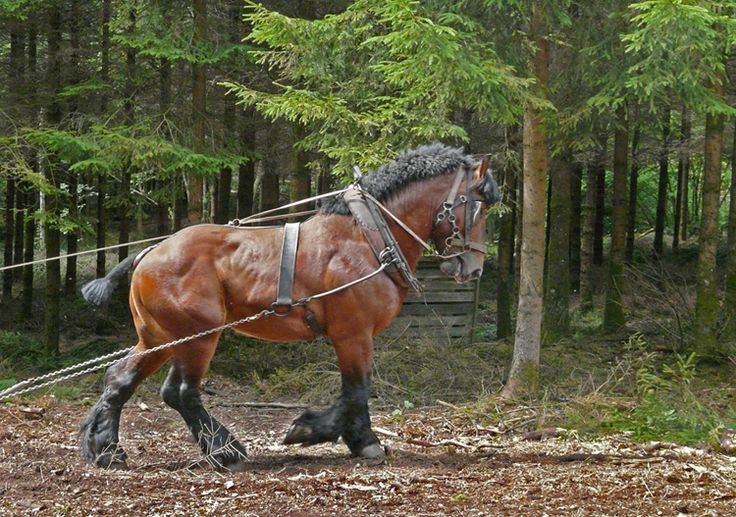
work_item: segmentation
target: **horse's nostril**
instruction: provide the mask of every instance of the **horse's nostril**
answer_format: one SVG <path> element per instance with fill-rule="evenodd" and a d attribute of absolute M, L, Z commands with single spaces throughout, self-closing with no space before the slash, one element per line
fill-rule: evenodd
<path fill-rule="evenodd" d="M 471 274 L 471 278 L 475 280 L 478 279 L 480 279 L 482 275 L 482 269 L 477 269 Z"/>

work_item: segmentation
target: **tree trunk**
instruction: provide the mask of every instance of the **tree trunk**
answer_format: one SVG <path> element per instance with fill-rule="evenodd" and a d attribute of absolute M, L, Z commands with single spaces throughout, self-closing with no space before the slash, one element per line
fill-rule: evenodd
<path fill-rule="evenodd" d="M 71 0 L 70 5 L 69 27 L 71 51 L 69 67 L 72 71 L 72 77 L 69 81 L 71 85 L 79 83 L 81 79 L 80 46 L 80 35 L 79 31 L 80 9 L 79 0 Z M 78 173 L 67 168 L 66 173 L 69 192 L 69 200 L 67 205 L 68 217 L 76 227 L 79 222 Z M 71 256 L 66 259 L 66 265 L 64 289 L 66 295 L 74 295 L 76 290 L 77 276 L 77 256 Z M 78 250 L 79 230 L 75 227 L 66 233 L 67 254 L 75 254 Z M 68 105 L 72 119 L 78 116 L 78 105 L 76 97 L 72 97 Z"/>
<path fill-rule="evenodd" d="M 206 152 L 206 80 L 207 68 L 204 63 L 196 61 L 191 64 L 192 74 L 192 108 L 193 130 L 193 146 L 196 151 L 202 153 Z M 187 177 L 188 211 L 188 220 L 190 224 L 202 223 L 204 187 L 203 177 L 199 171 L 191 171 Z M 202 48 L 207 40 L 207 5 L 206 0 L 193 0 L 194 26 L 194 36 L 192 44 L 196 48 Z"/>
<path fill-rule="evenodd" d="M 172 218 L 176 219 L 177 198 L 179 197 L 179 190 L 178 185 L 179 179 L 175 173 L 172 178 L 160 179 L 156 180 L 156 188 L 159 190 L 156 210 L 157 230 L 158 235 L 163 235 L 169 232 L 168 211 L 168 207 L 172 205 Z M 172 86 L 171 69 L 171 61 L 164 57 L 159 60 L 159 112 L 162 122 L 168 120 L 171 100 L 171 90 Z M 169 0 L 160 1 L 160 7 L 165 26 L 169 26 L 171 22 L 170 5 Z M 173 196 L 168 196 L 163 193 L 168 190 L 167 194 L 173 192 Z M 172 187 L 169 189 L 165 188 L 168 184 Z M 176 222 L 172 227 L 176 227 Z"/>
<path fill-rule="evenodd" d="M 729 195 L 730 199 L 728 221 L 725 286 L 725 295 L 726 321 L 725 334 L 732 339 L 736 334 L 736 123 L 734 123 L 733 134 L 733 143 L 731 153 L 731 179 Z"/>
<path fill-rule="evenodd" d="M 570 271 L 570 284 L 571 292 L 579 292 L 580 288 L 581 250 L 581 194 L 583 167 L 579 161 L 574 161 L 571 172 L 571 204 L 570 227 L 570 249 L 569 253 Z"/>
<path fill-rule="evenodd" d="M 100 48 L 101 62 L 100 81 L 106 85 L 110 83 L 110 34 L 111 0 L 103 0 L 102 4 L 101 23 L 102 27 Z M 96 248 L 102 248 L 106 246 L 106 218 L 105 206 L 107 179 L 103 173 L 98 173 L 96 180 L 97 199 L 96 212 Z M 106 251 L 98 251 L 96 255 L 96 278 L 103 278 L 106 273 Z M 104 116 L 108 107 L 108 93 L 103 89 L 100 99 L 100 114 Z"/>
<path fill-rule="evenodd" d="M 604 259 L 603 245 L 605 214 L 606 165 L 607 153 L 607 145 L 608 135 L 604 132 L 600 137 L 598 144 L 595 167 L 596 179 L 595 215 L 594 234 L 593 263 L 597 266 L 602 266 Z"/>
<path fill-rule="evenodd" d="M 307 198 L 311 195 L 311 173 L 308 166 L 309 158 L 308 153 L 298 148 L 296 144 L 304 137 L 304 130 L 300 127 L 295 127 L 293 133 L 294 136 L 292 144 L 292 172 L 290 184 L 290 201 L 293 202 Z M 311 208 L 306 205 L 292 207 L 290 211 L 294 212 Z"/>
<path fill-rule="evenodd" d="M 119 214 L 120 219 L 119 236 L 119 243 L 128 243 L 130 238 L 131 199 L 130 199 L 132 164 L 127 164 L 122 169 L 119 201 L 120 205 Z M 127 124 L 132 126 L 135 121 L 135 103 L 136 87 L 135 83 L 136 67 L 136 50 L 131 47 L 127 47 L 125 52 L 126 56 L 126 76 L 124 92 L 123 112 Z M 129 35 L 133 35 L 135 31 L 137 13 L 132 7 L 128 14 L 128 24 L 127 31 Z M 129 255 L 129 246 L 118 247 L 118 259 L 121 261 Z"/>
<path fill-rule="evenodd" d="M 718 223 L 718 217 L 721 175 L 721 157 L 723 149 L 723 133 L 724 115 L 706 114 L 702 198 L 702 209 L 699 240 L 699 251 L 697 269 L 697 285 L 695 315 L 695 348 L 701 357 L 715 357 L 721 353 L 716 335 L 716 326 L 720 307 L 716 271 L 716 256 L 720 231 Z M 715 94 L 723 96 L 723 81 L 714 86 Z"/>
<path fill-rule="evenodd" d="M 510 211 L 500 216 L 499 227 L 498 255 L 497 304 L 497 338 L 502 339 L 510 337 L 512 333 L 512 313 L 513 276 L 514 270 L 513 260 L 514 244 L 514 212 Z M 516 174 L 512 166 L 507 165 L 503 172 L 502 187 L 503 203 L 512 208 L 516 201 Z"/>
<path fill-rule="evenodd" d="M 78 208 L 79 199 L 78 194 L 78 177 L 76 172 L 67 170 L 66 173 L 69 191 L 69 199 L 67 204 L 68 216 L 76 225 L 79 217 Z M 72 295 L 76 292 L 77 272 L 77 256 L 71 256 L 66 259 L 66 266 L 64 288 L 65 294 Z M 79 233 L 77 229 L 72 229 L 66 234 L 67 248 L 66 253 L 73 254 L 78 251 L 78 245 Z"/>
<path fill-rule="evenodd" d="M 27 94 L 31 105 L 30 120 L 30 127 L 36 127 L 37 123 L 36 90 L 38 82 L 37 71 L 37 37 L 35 23 L 29 20 L 28 25 L 28 69 Z M 34 215 L 38 207 L 38 190 L 31 188 L 28 193 L 26 204 L 29 217 L 25 220 L 24 237 L 25 245 L 23 261 L 28 263 L 34 259 L 36 226 Z M 23 267 L 23 286 L 21 308 L 21 312 L 24 319 L 30 319 L 34 316 L 33 311 L 33 265 Z M 35 149 L 31 148 L 29 152 L 29 168 L 34 172 L 38 172 L 38 161 Z"/>
<path fill-rule="evenodd" d="M 682 170 L 682 193 L 681 216 L 681 239 L 684 243 L 688 238 L 689 212 L 689 203 L 690 163 L 690 143 L 692 131 L 692 122 L 689 113 L 686 126 L 683 121 L 682 153 L 681 158 L 683 163 Z"/>
<path fill-rule="evenodd" d="M 625 326 L 625 317 L 623 308 L 622 291 L 624 281 L 623 272 L 625 253 L 627 219 L 626 198 L 626 180 L 628 165 L 628 126 L 626 106 L 622 105 L 617 111 L 616 116 L 617 121 L 614 138 L 613 190 L 612 209 L 612 225 L 611 244 L 608 265 L 608 276 L 603 326 L 606 331 L 616 331 Z"/>
<path fill-rule="evenodd" d="M 693 223 L 697 226 L 699 223 L 699 217 L 701 208 L 700 204 L 702 193 L 703 174 L 698 170 L 695 175 L 692 179 L 693 195 L 692 193 L 692 208 L 691 212 Z"/>
<path fill-rule="evenodd" d="M 47 114 L 48 125 L 52 128 L 58 128 L 62 119 L 61 106 L 59 100 L 62 85 L 61 80 L 61 55 L 60 51 L 61 37 L 61 9 L 57 4 L 49 8 L 47 77 L 48 89 L 50 93 Z M 60 266 L 60 260 L 52 260 L 46 264 L 46 281 L 44 331 L 44 342 L 47 353 L 52 354 L 57 354 L 59 350 L 60 302 L 61 271 Z M 45 250 L 47 258 L 60 256 L 60 232 L 56 222 L 59 212 L 59 204 L 58 195 L 52 192 L 45 195 L 46 220 L 45 227 Z M 59 187 L 59 169 L 58 164 L 52 156 L 44 172 L 46 181 L 55 189 Z"/>
<path fill-rule="evenodd" d="M 279 207 L 279 177 L 275 170 L 271 170 L 269 160 L 266 160 L 265 168 L 262 179 L 261 186 L 261 201 L 260 210 L 263 211 Z"/>
<path fill-rule="evenodd" d="M 550 207 L 549 228 L 549 241 L 547 249 L 547 271 L 544 302 L 543 335 L 545 342 L 551 342 L 565 336 L 569 331 L 570 316 L 569 311 L 570 277 L 569 260 L 570 238 L 571 189 L 572 163 L 572 150 L 566 150 L 557 158 L 552 160 L 552 165 L 550 169 L 550 186 L 551 194 L 549 198 Z"/>
<path fill-rule="evenodd" d="M 514 303 L 518 305 L 518 299 L 521 264 L 521 257 L 523 238 L 523 224 L 522 224 L 524 204 L 524 187 L 523 170 L 518 181 L 517 179 L 517 189 L 516 202 L 514 206 L 515 211 L 514 224 L 515 231 L 514 266 Z M 521 155 L 523 165 L 523 144 Z"/>
<path fill-rule="evenodd" d="M 24 230 L 24 249 L 23 262 L 30 262 L 34 260 L 34 254 L 36 227 L 35 220 L 33 216 L 38 206 L 38 194 L 33 190 L 28 192 L 27 196 L 27 212 L 29 216 L 25 221 Z M 24 319 L 29 319 L 33 317 L 33 312 L 32 308 L 33 300 L 33 265 L 23 267 L 22 275 L 22 287 L 21 314 Z M 32 170 L 36 171 L 38 167 L 37 163 L 31 163 Z"/>
<path fill-rule="evenodd" d="M 233 170 L 227 166 L 221 169 L 217 184 L 216 210 L 215 210 L 217 221 L 221 223 L 225 223 L 231 218 L 231 195 Z M 237 134 L 236 113 L 236 109 L 235 100 L 223 94 L 223 124 L 225 132 L 225 137 L 229 142 Z M 228 7 L 228 18 L 229 40 L 232 45 L 236 45 L 241 41 L 239 14 L 241 9 L 234 3 L 230 3 Z"/>
<path fill-rule="evenodd" d="M 666 219 L 666 204 L 668 192 L 668 179 L 670 124 L 671 113 L 668 107 L 663 117 L 664 121 L 662 129 L 662 146 L 659 159 L 659 175 L 657 207 L 655 223 L 654 244 L 654 254 L 660 257 L 663 252 L 663 243 Z"/>
<path fill-rule="evenodd" d="M 16 190 L 16 179 L 12 176 L 8 176 L 6 181 L 5 204 L 4 251 L 4 265 L 9 266 L 13 264 L 13 249 L 14 227 L 15 204 Z M 3 299 L 7 304 L 12 300 L 13 269 L 3 271 Z"/>
<path fill-rule="evenodd" d="M 24 229 L 25 211 L 28 193 L 23 190 L 17 189 L 16 196 L 16 207 L 13 251 L 13 263 L 16 264 L 23 262 L 24 240 Z M 16 282 L 22 277 L 22 269 L 13 269 L 13 281 Z"/>
<path fill-rule="evenodd" d="M 13 118 L 19 115 L 13 101 L 18 101 L 19 94 L 18 73 L 22 56 L 21 37 L 19 24 L 10 20 L 10 46 L 7 82 L 11 101 L 9 116 Z M 8 175 L 6 180 L 4 225 L 4 265 L 9 266 L 14 264 L 13 253 L 16 209 L 16 199 L 17 181 L 14 176 Z M 12 290 L 14 271 L 10 269 L 3 272 L 2 287 L 2 295 L 5 302 L 10 303 L 12 296 Z"/>
<path fill-rule="evenodd" d="M 684 182 L 686 156 L 685 150 L 687 127 L 689 124 L 689 113 L 684 107 L 681 114 L 681 132 L 679 146 L 679 155 L 677 175 L 677 180 L 676 195 L 674 211 L 673 238 L 672 246 L 673 250 L 678 250 L 679 246 L 681 231 L 683 199 Z"/>
<path fill-rule="evenodd" d="M 20 107 L 25 93 L 24 89 L 25 63 L 25 36 L 19 23 L 13 23 L 13 33 L 11 33 L 11 73 L 15 74 L 10 83 L 13 89 L 12 96 L 16 101 L 15 114 L 18 120 L 23 120 L 24 113 Z M 14 224 L 13 234 L 14 238 L 13 247 L 13 263 L 17 264 L 23 262 L 23 241 L 24 237 L 23 228 L 24 222 L 27 186 L 18 179 L 16 183 Z M 21 279 L 22 269 L 11 270 L 14 282 Z M 12 243 L 6 242 L 6 247 Z M 11 113 L 14 112 L 11 106 Z"/>
<path fill-rule="evenodd" d="M 248 156 L 248 161 L 239 165 L 237 191 L 236 195 L 237 201 L 236 218 L 243 218 L 253 214 L 254 208 L 255 158 L 254 160 L 255 146 L 255 123 L 253 110 L 247 110 L 241 119 L 240 134 L 241 153 Z"/>
<path fill-rule="evenodd" d="M 590 308 L 593 304 L 594 287 L 595 277 L 594 254 L 595 226 L 596 218 L 595 214 L 596 208 L 597 185 L 599 176 L 596 168 L 589 165 L 587 173 L 587 186 L 582 211 L 583 226 L 582 231 L 581 259 L 580 278 L 580 294 L 581 306 L 584 308 Z"/>
<path fill-rule="evenodd" d="M 507 383 L 504 389 L 504 395 L 512 398 L 522 390 L 534 391 L 538 384 L 538 370 L 540 354 L 543 295 L 544 246 L 545 234 L 547 156 L 547 139 L 543 113 L 528 103 L 525 107 L 523 126 L 523 180 L 524 204 L 522 220 L 524 238 L 520 257 L 521 267 L 519 286 L 519 297 L 513 358 Z M 530 36 L 537 47 L 530 66 L 537 81 L 537 94 L 544 98 L 548 81 L 549 51 L 548 42 L 543 33 L 544 23 L 543 4 L 539 0 L 532 2 L 531 27 Z"/>
<path fill-rule="evenodd" d="M 641 128 L 637 125 L 632 138 L 631 157 L 631 172 L 629 184 L 628 214 L 627 219 L 626 251 L 625 258 L 627 264 L 631 264 L 633 261 L 636 233 L 636 225 L 638 194 L 639 153 L 639 145 L 641 134 Z"/>
<path fill-rule="evenodd" d="M 177 174 L 172 178 L 173 188 L 173 197 L 174 211 L 173 209 L 174 220 L 172 226 L 173 231 L 176 232 L 180 230 L 182 226 L 182 222 L 187 218 L 187 210 L 188 202 L 186 192 L 186 185 L 183 177 Z"/>

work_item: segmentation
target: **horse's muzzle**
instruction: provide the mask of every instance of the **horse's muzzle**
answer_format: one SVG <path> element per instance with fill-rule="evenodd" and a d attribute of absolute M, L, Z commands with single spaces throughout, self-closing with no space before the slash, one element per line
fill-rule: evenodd
<path fill-rule="evenodd" d="M 456 282 L 461 283 L 465 283 L 479 279 L 482 274 L 482 268 L 475 268 L 470 271 L 466 271 L 466 263 L 459 257 L 454 257 L 444 261 L 440 265 L 440 270 L 446 275 L 455 279 Z"/>

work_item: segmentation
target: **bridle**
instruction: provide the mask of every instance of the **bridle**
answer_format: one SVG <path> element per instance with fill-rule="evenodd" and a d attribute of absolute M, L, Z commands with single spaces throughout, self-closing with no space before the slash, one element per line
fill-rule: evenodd
<path fill-rule="evenodd" d="M 484 254 L 488 252 L 485 243 L 473 241 L 471 235 L 472 230 L 481 214 L 482 200 L 474 197 L 472 190 L 473 169 L 468 168 L 460 168 L 457 172 L 450 191 L 435 219 L 434 230 L 446 219 L 451 226 L 452 232 L 445 240 L 445 247 L 442 254 L 436 254 L 440 258 L 447 259 L 456 257 L 472 251 L 476 251 Z M 460 227 L 458 226 L 455 211 L 460 206 L 464 206 L 464 231 L 462 237 Z M 459 188 L 463 178 L 465 174 L 466 184 L 466 194 L 458 196 Z"/>
<path fill-rule="evenodd" d="M 411 270 L 381 212 L 389 218 L 430 253 L 435 259 L 448 260 L 473 252 L 487 253 L 487 248 L 484 243 L 473 241 L 471 235 L 472 230 L 481 215 L 482 199 L 475 197 L 473 191 L 473 169 L 463 167 L 457 170 L 451 189 L 438 211 L 433 224 L 434 231 L 446 218 L 451 225 L 452 233 L 445 240 L 445 248 L 440 252 L 419 236 L 407 225 L 360 185 L 360 180 L 350 186 L 344 196 L 346 200 L 359 201 L 354 204 L 348 201 L 349 208 L 361 226 L 379 262 L 390 261 L 390 267 L 387 271 L 396 283 L 407 285 L 420 292 L 421 285 Z M 464 235 L 457 223 L 455 212 L 460 206 L 465 207 Z M 466 194 L 457 195 L 464 176 L 466 180 Z M 484 176 L 488 164 L 484 159 L 480 169 Z M 363 219 L 370 219 L 370 225 L 363 224 Z M 377 239 L 376 234 L 382 236 Z"/>

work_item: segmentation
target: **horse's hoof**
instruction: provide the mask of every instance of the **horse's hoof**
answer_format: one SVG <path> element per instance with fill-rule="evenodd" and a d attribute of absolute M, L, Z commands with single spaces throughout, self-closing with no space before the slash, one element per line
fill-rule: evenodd
<path fill-rule="evenodd" d="M 312 428 L 305 425 L 294 423 L 290 428 L 286 436 L 283 441 L 283 444 L 287 445 L 303 443 L 311 443 L 313 432 Z"/>
<path fill-rule="evenodd" d="M 382 461 L 386 459 L 386 452 L 383 446 L 379 443 L 374 443 L 369 445 L 368 445 L 361 449 L 357 456 L 373 460 L 378 460 Z"/>
<path fill-rule="evenodd" d="M 97 467 L 107 470 L 129 470 L 129 468 L 126 459 L 117 457 L 111 457 L 99 457 L 95 463 Z"/>
<path fill-rule="evenodd" d="M 242 472 L 246 471 L 247 463 L 245 460 L 241 459 L 234 463 L 230 464 L 224 466 L 224 469 L 229 472 L 236 473 Z"/>
<path fill-rule="evenodd" d="M 113 450 L 106 451 L 96 456 L 94 463 L 97 467 L 108 470 L 128 470 L 127 459 L 127 455 L 121 447 L 115 446 Z"/>

